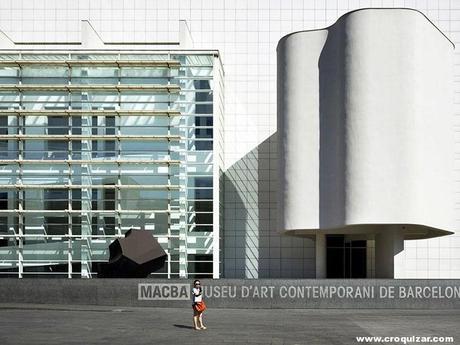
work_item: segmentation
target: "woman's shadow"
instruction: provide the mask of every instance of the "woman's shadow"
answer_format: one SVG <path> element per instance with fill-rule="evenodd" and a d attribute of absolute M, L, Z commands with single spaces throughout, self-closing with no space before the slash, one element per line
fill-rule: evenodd
<path fill-rule="evenodd" d="M 194 329 L 194 327 L 185 325 L 178 324 L 174 324 L 174 327 L 186 329 Z"/>

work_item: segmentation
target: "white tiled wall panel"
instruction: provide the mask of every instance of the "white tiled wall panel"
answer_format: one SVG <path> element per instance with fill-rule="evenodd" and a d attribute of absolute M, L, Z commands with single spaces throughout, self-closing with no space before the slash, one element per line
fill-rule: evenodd
<path fill-rule="evenodd" d="M 423 11 L 455 44 L 460 44 L 460 1 L 450 0 L 393 1 L 325 0 L 79 0 L 1 0 L 0 5 L 0 28 L 17 41 L 80 41 L 80 20 L 89 20 L 105 41 L 177 41 L 180 19 L 187 19 L 195 44 L 195 48 L 220 49 L 225 70 L 226 104 L 225 130 L 227 175 L 225 181 L 224 272 L 225 277 L 315 277 L 314 244 L 311 240 L 281 237 L 277 234 L 276 223 L 277 154 L 276 145 L 276 44 L 282 36 L 292 31 L 319 28 L 332 24 L 339 16 L 350 10 L 365 7 L 410 7 Z M 406 242 L 402 278 L 460 278 L 460 232 L 452 236 L 437 239 Z M 456 156 L 458 196 L 456 206 L 460 226 L 460 148 Z M 456 82 L 456 91 L 460 96 L 460 55 L 456 54 L 456 63 L 453 74 Z M 454 130 L 460 133 L 460 97 L 455 97 L 456 105 Z"/>

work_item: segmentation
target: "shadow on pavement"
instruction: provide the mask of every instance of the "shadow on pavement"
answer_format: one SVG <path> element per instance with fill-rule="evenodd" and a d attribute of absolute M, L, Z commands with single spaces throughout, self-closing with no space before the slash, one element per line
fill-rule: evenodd
<path fill-rule="evenodd" d="M 175 324 L 174 323 L 174 327 L 186 329 L 194 329 L 194 327 L 185 325 Z"/>

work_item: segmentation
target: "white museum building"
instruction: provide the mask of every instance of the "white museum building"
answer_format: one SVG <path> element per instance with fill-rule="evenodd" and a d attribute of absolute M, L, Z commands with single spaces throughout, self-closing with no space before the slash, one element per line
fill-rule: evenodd
<path fill-rule="evenodd" d="M 460 41 L 460 5 L 453 1 L 367 0 L 356 1 L 302 0 L 207 0 L 121 1 L 87 0 L 35 1 L 0 2 L 0 277 L 32 277 L 97 278 L 99 264 L 108 259 L 108 244 L 133 227 L 151 231 L 168 254 L 167 265 L 151 277 L 188 278 L 460 278 L 460 56 L 454 48 Z"/>

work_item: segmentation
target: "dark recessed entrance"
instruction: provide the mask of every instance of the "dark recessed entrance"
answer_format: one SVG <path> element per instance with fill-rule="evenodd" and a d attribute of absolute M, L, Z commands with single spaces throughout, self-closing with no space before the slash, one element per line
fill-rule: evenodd
<path fill-rule="evenodd" d="M 327 259 L 327 278 L 366 278 L 367 266 L 367 257 L 366 240 L 352 240 L 346 239 L 345 235 L 326 235 Z"/>

